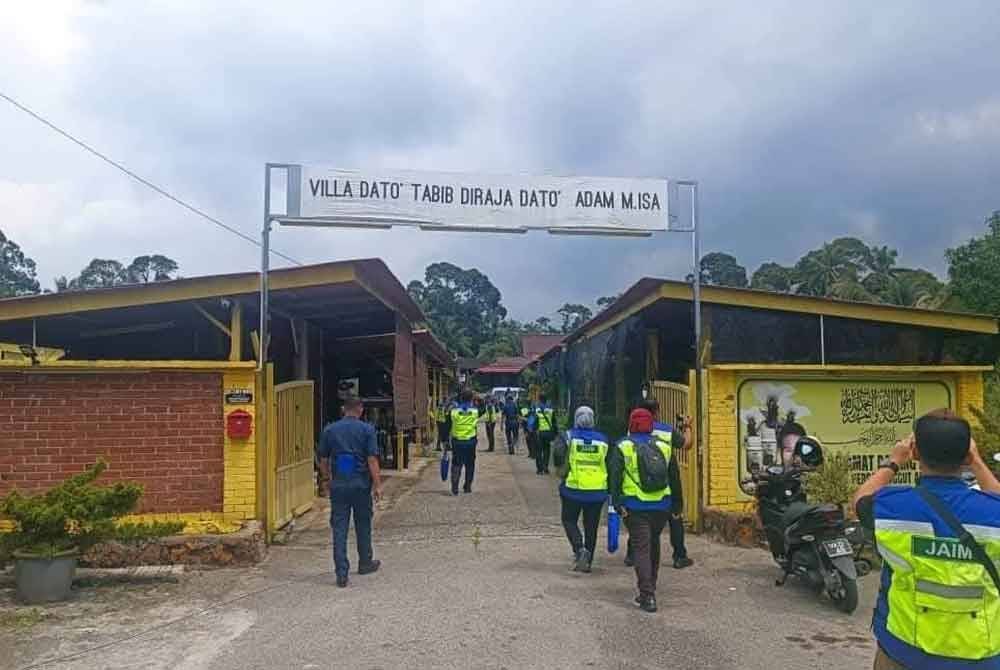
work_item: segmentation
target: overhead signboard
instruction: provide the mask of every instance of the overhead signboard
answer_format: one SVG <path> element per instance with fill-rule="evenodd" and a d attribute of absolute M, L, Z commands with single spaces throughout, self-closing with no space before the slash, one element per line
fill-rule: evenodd
<path fill-rule="evenodd" d="M 431 229 L 521 231 L 540 229 L 558 233 L 646 235 L 668 230 L 668 183 L 666 179 L 598 177 L 504 176 L 461 173 L 381 170 L 364 171 L 310 166 L 289 166 L 288 171 L 287 211 L 285 215 L 276 217 L 281 223 L 296 225 L 381 226 L 408 225 Z"/>

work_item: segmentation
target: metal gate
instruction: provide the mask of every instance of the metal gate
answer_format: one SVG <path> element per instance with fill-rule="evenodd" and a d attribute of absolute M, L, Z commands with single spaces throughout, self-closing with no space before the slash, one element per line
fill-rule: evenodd
<path fill-rule="evenodd" d="M 699 502 L 700 486 L 696 450 L 692 447 L 675 453 L 680 472 L 684 503 L 684 515 L 688 524 L 697 528 L 699 517 Z M 690 388 L 686 385 L 664 381 L 652 381 L 653 396 L 659 403 L 661 420 L 673 424 L 678 416 L 688 416 Z"/>
<path fill-rule="evenodd" d="M 272 529 L 280 528 L 312 506 L 315 495 L 314 454 L 315 449 L 314 420 L 314 393 L 312 381 L 297 381 L 274 386 L 274 412 L 271 433 L 272 472 L 273 489 L 270 498 L 271 512 L 268 516 Z"/>

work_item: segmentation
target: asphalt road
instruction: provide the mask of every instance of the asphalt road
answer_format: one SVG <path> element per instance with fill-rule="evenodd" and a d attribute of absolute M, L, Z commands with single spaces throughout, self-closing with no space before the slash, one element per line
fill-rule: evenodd
<path fill-rule="evenodd" d="M 214 608 L 172 603 L 185 617 L 150 630 L 147 621 L 119 630 L 113 638 L 121 641 L 131 629 L 139 636 L 45 668 L 180 668 L 222 670 L 351 668 L 356 669 L 424 668 L 698 668 L 741 669 L 806 668 L 848 670 L 870 668 L 873 648 L 868 627 L 876 577 L 864 580 L 861 608 L 852 616 L 842 615 L 802 585 L 773 586 L 777 571 L 766 552 L 728 547 L 689 537 L 689 551 L 697 565 L 684 571 L 661 569 L 657 615 L 642 614 L 633 604 L 634 573 L 622 565 L 622 556 L 599 550 L 592 575 L 571 573 L 569 549 L 558 520 L 558 498 L 555 479 L 537 476 L 523 453 L 480 453 L 474 493 L 453 498 L 430 466 L 377 521 L 375 544 L 384 569 L 374 576 L 352 576 L 349 589 L 336 589 L 331 569 L 329 530 L 321 513 L 285 547 L 274 548 L 266 564 L 235 577 L 228 571 L 228 591 L 213 598 Z"/>

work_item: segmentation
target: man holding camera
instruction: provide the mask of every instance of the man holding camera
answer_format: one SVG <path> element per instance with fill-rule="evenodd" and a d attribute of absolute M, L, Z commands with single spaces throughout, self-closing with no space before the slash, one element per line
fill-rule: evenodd
<path fill-rule="evenodd" d="M 968 422 L 946 409 L 929 412 L 914 423 L 914 433 L 896 444 L 890 455 L 856 492 L 854 503 L 860 522 L 875 534 L 876 545 L 883 560 L 882 579 L 872 625 L 878 646 L 874 670 L 933 668 L 939 670 L 1000 668 L 1000 638 L 995 627 L 1000 618 L 1000 579 L 995 562 L 1000 558 L 1000 484 L 978 453 Z M 901 467 L 918 460 L 921 477 L 916 487 L 889 486 Z M 982 491 L 970 488 L 961 477 L 963 467 L 969 467 L 977 479 Z"/>

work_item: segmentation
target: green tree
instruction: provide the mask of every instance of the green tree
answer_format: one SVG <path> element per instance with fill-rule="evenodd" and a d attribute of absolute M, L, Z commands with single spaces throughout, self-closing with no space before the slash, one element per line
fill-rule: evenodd
<path fill-rule="evenodd" d="M 38 293 L 40 289 L 36 276 L 36 264 L 31 258 L 27 257 L 16 243 L 8 238 L 0 230 L 0 297 L 8 297 Z"/>
<path fill-rule="evenodd" d="M 618 300 L 621 296 L 621 293 L 613 296 L 603 296 L 599 297 L 596 301 L 596 305 L 598 309 L 598 312 L 602 311 Z"/>
<path fill-rule="evenodd" d="M 592 311 L 586 306 L 581 304 L 577 304 L 565 303 L 557 312 L 562 318 L 561 332 L 565 334 L 571 332 L 591 319 L 593 315 Z"/>
<path fill-rule="evenodd" d="M 969 310 L 996 315 L 1000 313 L 1000 210 L 994 212 L 986 221 L 987 233 L 981 237 L 975 237 L 965 244 L 946 251 L 946 257 L 949 263 L 949 276 L 953 293 Z"/>
<path fill-rule="evenodd" d="M 145 283 L 170 280 L 174 278 L 174 274 L 179 269 L 176 261 L 160 254 L 137 256 L 125 270 L 126 279 L 131 283 Z"/>
<path fill-rule="evenodd" d="M 407 288 L 411 296 L 422 308 L 433 330 L 451 350 L 463 356 L 476 356 L 483 345 L 495 341 L 499 326 L 508 314 L 503 306 L 501 293 L 484 274 L 476 269 L 464 269 L 447 262 L 437 262 L 426 267 L 424 281 L 411 281 Z"/>
<path fill-rule="evenodd" d="M 557 334 L 559 331 L 554 327 L 550 318 L 545 316 L 541 316 L 534 321 L 524 323 L 522 329 L 525 334 Z"/>
<path fill-rule="evenodd" d="M 112 287 L 124 284 L 153 282 L 172 279 L 179 265 L 172 259 L 160 254 L 137 256 L 128 266 L 116 260 L 94 258 L 75 278 L 59 277 L 55 279 L 56 290 L 60 292 L 70 290 L 81 290 Z"/>
<path fill-rule="evenodd" d="M 774 262 L 768 262 L 761 265 L 754 273 L 751 279 L 750 287 L 755 289 L 786 293 L 791 291 L 793 287 L 794 271 L 790 268 L 786 267 Z"/>
<path fill-rule="evenodd" d="M 732 255 L 720 252 L 712 252 L 702 257 L 700 264 L 701 280 L 702 284 L 744 288 L 748 286 L 748 282 L 746 268 L 738 264 L 736 258 Z M 691 282 L 694 275 L 687 275 L 687 281 Z"/>
<path fill-rule="evenodd" d="M 492 361 L 499 357 L 509 357 L 518 356 L 522 353 L 520 336 L 525 328 L 518 321 L 510 319 L 506 319 L 499 324 L 495 339 L 480 346 L 478 356 L 481 360 Z"/>
<path fill-rule="evenodd" d="M 873 296 L 880 296 L 894 279 L 895 266 L 897 261 L 898 252 L 886 246 L 870 247 L 867 268 L 868 273 L 863 281 L 865 287 Z"/>
<path fill-rule="evenodd" d="M 852 238 L 842 238 L 826 244 L 819 249 L 810 251 L 798 261 L 795 267 L 795 281 L 797 293 L 822 297 L 833 296 L 834 285 L 847 286 L 852 282 L 860 282 L 861 265 L 867 253 L 867 248 L 859 241 Z"/>

